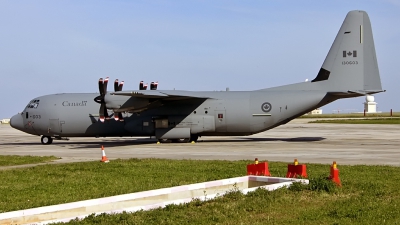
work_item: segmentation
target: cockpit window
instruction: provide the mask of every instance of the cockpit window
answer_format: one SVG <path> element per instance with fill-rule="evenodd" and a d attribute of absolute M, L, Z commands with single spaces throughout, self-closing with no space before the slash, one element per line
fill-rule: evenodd
<path fill-rule="evenodd" d="M 41 100 L 33 100 L 28 104 L 27 108 L 32 108 L 36 109 L 39 105 L 39 101 Z"/>

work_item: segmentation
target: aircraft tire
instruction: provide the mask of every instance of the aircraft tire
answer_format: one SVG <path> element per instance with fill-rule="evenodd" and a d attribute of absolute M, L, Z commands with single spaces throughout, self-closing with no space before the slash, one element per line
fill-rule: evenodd
<path fill-rule="evenodd" d="M 170 143 L 173 141 L 170 139 L 159 139 L 158 141 L 161 143 Z"/>
<path fill-rule="evenodd" d="M 47 136 L 42 136 L 41 139 L 41 143 L 44 145 L 48 145 L 52 143 L 53 141 L 53 139 L 51 137 Z"/>
<path fill-rule="evenodd" d="M 185 138 L 183 139 L 172 139 L 172 142 L 175 143 L 185 143 L 189 142 L 189 138 Z"/>

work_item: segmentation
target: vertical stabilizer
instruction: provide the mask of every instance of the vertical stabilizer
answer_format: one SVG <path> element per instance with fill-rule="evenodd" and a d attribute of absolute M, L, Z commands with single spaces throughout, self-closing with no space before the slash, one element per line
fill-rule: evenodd
<path fill-rule="evenodd" d="M 322 87 L 328 91 L 339 92 L 345 92 L 374 93 L 382 91 L 381 83 L 377 61 L 370 21 L 366 11 L 350 11 L 347 15 L 321 68 L 316 78 L 312 82 L 318 82 Z"/>

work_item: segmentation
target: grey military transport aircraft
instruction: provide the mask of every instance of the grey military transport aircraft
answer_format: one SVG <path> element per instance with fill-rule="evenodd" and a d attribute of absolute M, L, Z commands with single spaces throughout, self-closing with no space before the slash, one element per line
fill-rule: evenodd
<path fill-rule="evenodd" d="M 51 144 L 54 138 L 62 140 L 71 137 L 99 137 L 134 136 L 150 136 L 167 142 L 172 141 L 178 142 L 197 141 L 198 136 L 249 135 L 265 131 L 286 123 L 314 109 L 339 99 L 362 96 L 382 92 L 381 84 L 370 21 L 366 11 L 350 11 L 347 15 L 322 66 L 317 75 L 311 82 L 305 82 L 251 91 L 208 91 L 200 92 L 169 90 L 157 90 L 157 83 L 152 83 L 149 91 L 142 81 L 138 90 L 122 91 L 123 82 L 115 81 L 113 93 L 107 91 L 108 78 L 99 80 L 99 93 L 76 93 L 47 95 L 35 98 L 29 103 L 22 113 L 14 115 L 11 119 L 11 126 L 26 133 L 41 136 L 41 144 Z"/>

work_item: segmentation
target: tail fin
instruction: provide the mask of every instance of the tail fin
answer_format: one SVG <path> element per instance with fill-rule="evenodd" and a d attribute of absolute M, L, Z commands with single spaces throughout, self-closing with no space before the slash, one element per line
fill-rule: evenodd
<path fill-rule="evenodd" d="M 334 92 L 340 92 L 364 94 L 369 94 L 381 92 L 382 88 L 377 61 L 374 44 L 371 26 L 369 18 L 365 11 L 350 11 L 347 15 L 323 64 L 316 78 L 312 82 L 317 82 L 325 89 Z"/>

